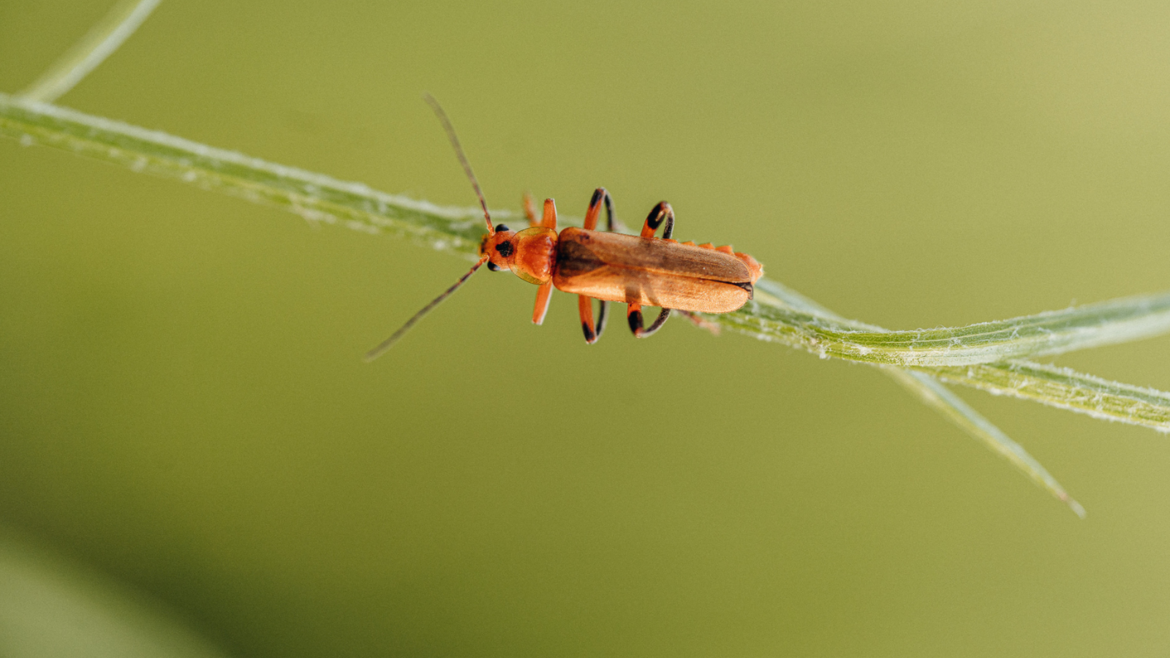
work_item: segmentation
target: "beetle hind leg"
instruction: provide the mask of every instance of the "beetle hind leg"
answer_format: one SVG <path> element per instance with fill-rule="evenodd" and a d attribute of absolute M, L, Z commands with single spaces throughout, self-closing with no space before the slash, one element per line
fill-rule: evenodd
<path fill-rule="evenodd" d="M 640 237 L 653 239 L 659 228 L 663 227 L 662 239 L 670 239 L 673 234 L 675 216 L 671 205 L 664 200 L 655 206 L 649 213 L 641 230 Z M 658 331 L 670 317 L 672 310 L 664 307 L 652 324 L 648 327 L 644 327 L 644 322 L 641 310 L 641 303 L 633 302 L 628 304 L 627 317 L 628 323 L 633 334 L 640 338 L 649 337 Z"/>
<path fill-rule="evenodd" d="M 695 313 L 687 311 L 676 311 L 681 315 L 687 319 L 698 328 L 706 330 L 717 336 L 721 334 L 721 326 L 710 321 Z"/>
<path fill-rule="evenodd" d="M 642 338 L 649 337 L 658 331 L 670 317 L 672 310 L 667 308 L 663 308 L 653 323 L 649 327 L 643 328 L 643 318 L 641 310 L 641 304 L 637 303 L 628 304 L 627 317 L 630 328 L 635 337 Z"/>

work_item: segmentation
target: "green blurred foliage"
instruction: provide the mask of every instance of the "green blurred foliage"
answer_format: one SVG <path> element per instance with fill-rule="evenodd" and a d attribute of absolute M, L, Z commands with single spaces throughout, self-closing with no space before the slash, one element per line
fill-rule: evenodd
<path fill-rule="evenodd" d="M 31 544 L 7 529 L 0 529 L 0 655 L 11 658 L 216 658 L 223 655 L 186 629 L 182 621 L 164 612 L 165 606 L 131 591 L 108 578 L 83 569 L 42 546 Z"/>
<path fill-rule="evenodd" d="M 37 534 L 182 611 L 202 633 L 235 655 L 803 655 L 807 656 L 1162 655 L 1170 639 L 1166 437 L 967 391 L 961 394 L 1035 454 L 1091 511 L 1083 523 L 878 373 L 729 336 L 714 339 L 675 320 L 650 341 L 634 341 L 617 322 L 596 347 L 582 344 L 573 299 L 558 294 L 543 328 L 528 323 L 535 288 L 506 275 L 481 274 L 379 363 L 361 364 L 360 355 L 462 273 L 464 262 L 393 240 L 308 225 L 289 215 L 41 149 L 0 141 L 0 520 Z M 1156 2 L 772 3 L 295 3 L 167 0 L 136 36 L 60 102 L 75 108 L 435 202 L 469 205 L 475 201 L 420 93 L 432 91 L 451 113 L 493 206 L 515 206 L 526 188 L 580 215 L 594 186 L 607 185 L 631 225 L 661 198 L 677 209 L 677 238 L 731 243 L 766 263 L 769 274 L 843 314 L 892 328 L 965 324 L 1168 287 L 1169 6 Z M 104 2 L 0 2 L 0 89 L 15 91 L 31 81 L 103 14 Z M 1060 362 L 1101 376 L 1168 389 L 1165 339 L 1071 355 Z"/>

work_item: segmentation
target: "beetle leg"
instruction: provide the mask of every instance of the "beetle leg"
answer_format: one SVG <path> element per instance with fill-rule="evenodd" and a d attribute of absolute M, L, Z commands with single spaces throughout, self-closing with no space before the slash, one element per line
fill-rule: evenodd
<path fill-rule="evenodd" d="M 540 222 L 540 226 L 551 229 L 556 230 L 557 220 L 557 214 L 554 200 L 549 198 L 544 201 L 543 215 Z"/>
<path fill-rule="evenodd" d="M 542 324 L 548 309 L 553 288 L 552 281 L 539 286 L 534 308 L 533 317 L 533 323 L 537 325 Z"/>
<path fill-rule="evenodd" d="M 585 217 L 583 228 L 587 230 L 594 230 L 596 229 L 601 203 L 604 201 L 607 217 L 607 230 L 611 232 L 614 230 L 614 212 L 612 199 L 608 192 L 605 188 L 597 188 L 594 193 L 590 202 L 589 208 Z"/>
<path fill-rule="evenodd" d="M 671 314 L 671 309 L 663 308 L 654 322 L 647 328 L 643 328 L 643 319 L 640 303 L 630 303 L 628 306 L 627 317 L 630 328 L 634 335 L 640 338 L 649 337 L 659 330 L 669 318 Z"/>
<path fill-rule="evenodd" d="M 587 344 L 593 344 L 600 338 L 605 326 L 608 307 L 608 302 L 601 299 L 596 325 L 593 318 L 592 298 L 579 294 L 579 313 L 583 331 Z M 597 188 L 593 194 L 582 227 L 587 230 L 596 230 L 601 208 L 603 203 L 606 211 L 607 230 L 613 232 L 614 212 L 612 198 L 605 188 Z"/>
<path fill-rule="evenodd" d="M 672 208 L 669 203 L 663 201 L 656 205 L 649 213 L 641 231 L 640 236 L 644 238 L 654 238 L 658 228 L 665 222 L 662 238 L 669 239 L 672 237 L 674 224 L 674 213 Z"/>
<path fill-rule="evenodd" d="M 710 321 L 702 317 L 695 313 L 687 311 L 678 311 L 678 313 L 689 320 L 697 327 L 709 331 L 714 335 L 718 336 L 721 332 L 721 326 Z"/>
<path fill-rule="evenodd" d="M 659 227 L 664 226 L 662 239 L 669 239 L 673 236 L 674 220 L 674 212 L 669 203 L 662 201 L 651 210 L 646 219 L 640 234 L 641 238 L 654 238 Z M 630 303 L 628 306 L 627 317 L 630 328 L 636 337 L 647 337 L 658 331 L 664 324 L 671 314 L 671 309 L 663 308 L 651 326 L 643 329 L 643 319 L 640 303 Z"/>
<path fill-rule="evenodd" d="M 592 298 L 582 295 L 578 295 L 579 299 L 579 313 L 584 334 L 587 344 L 592 344 L 598 341 L 605 327 L 608 305 L 607 301 L 601 299 L 596 325 L 594 323 L 592 305 Z"/>
<path fill-rule="evenodd" d="M 525 192 L 523 196 L 523 207 L 530 227 L 539 225 L 536 214 L 534 198 L 530 192 Z"/>
<path fill-rule="evenodd" d="M 533 323 L 538 325 L 542 324 L 550 303 L 554 283 L 550 281 L 539 286 L 534 307 L 533 318 Z M 550 198 L 545 200 L 540 226 L 551 229 L 555 231 L 557 220 L 556 208 L 554 200 Z M 531 223 L 535 226 L 535 215 L 530 196 L 526 198 L 526 212 Z"/>

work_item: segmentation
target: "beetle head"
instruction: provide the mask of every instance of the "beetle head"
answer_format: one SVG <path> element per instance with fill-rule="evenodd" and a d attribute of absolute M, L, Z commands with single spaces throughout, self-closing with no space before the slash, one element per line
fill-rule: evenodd
<path fill-rule="evenodd" d="M 498 224 L 491 233 L 485 235 L 481 243 L 479 251 L 480 255 L 488 259 L 487 266 L 493 271 L 502 271 L 511 270 L 516 252 L 516 233 L 503 224 Z"/>

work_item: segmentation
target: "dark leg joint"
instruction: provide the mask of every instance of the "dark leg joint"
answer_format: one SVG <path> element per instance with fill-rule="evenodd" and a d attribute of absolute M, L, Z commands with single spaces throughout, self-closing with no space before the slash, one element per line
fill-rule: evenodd
<path fill-rule="evenodd" d="M 631 330 L 636 337 L 641 338 L 649 337 L 658 331 L 665 323 L 669 318 L 671 314 L 671 309 L 662 309 L 658 316 L 650 327 L 643 329 L 643 317 L 641 311 L 636 311 L 628 315 Z"/>
<path fill-rule="evenodd" d="M 646 219 L 646 223 L 652 228 L 656 230 L 660 227 L 665 217 L 665 213 L 663 207 L 666 202 L 661 202 L 653 208 Z"/>
<path fill-rule="evenodd" d="M 628 314 L 628 322 L 631 330 L 637 337 L 643 330 L 643 319 L 641 311 L 635 311 Z"/>
<path fill-rule="evenodd" d="M 657 229 L 665 224 L 662 235 L 663 239 L 669 239 L 672 237 L 674 224 L 674 215 L 673 210 L 669 203 L 663 201 L 656 205 L 648 215 L 641 235 L 648 238 L 653 236 Z"/>

